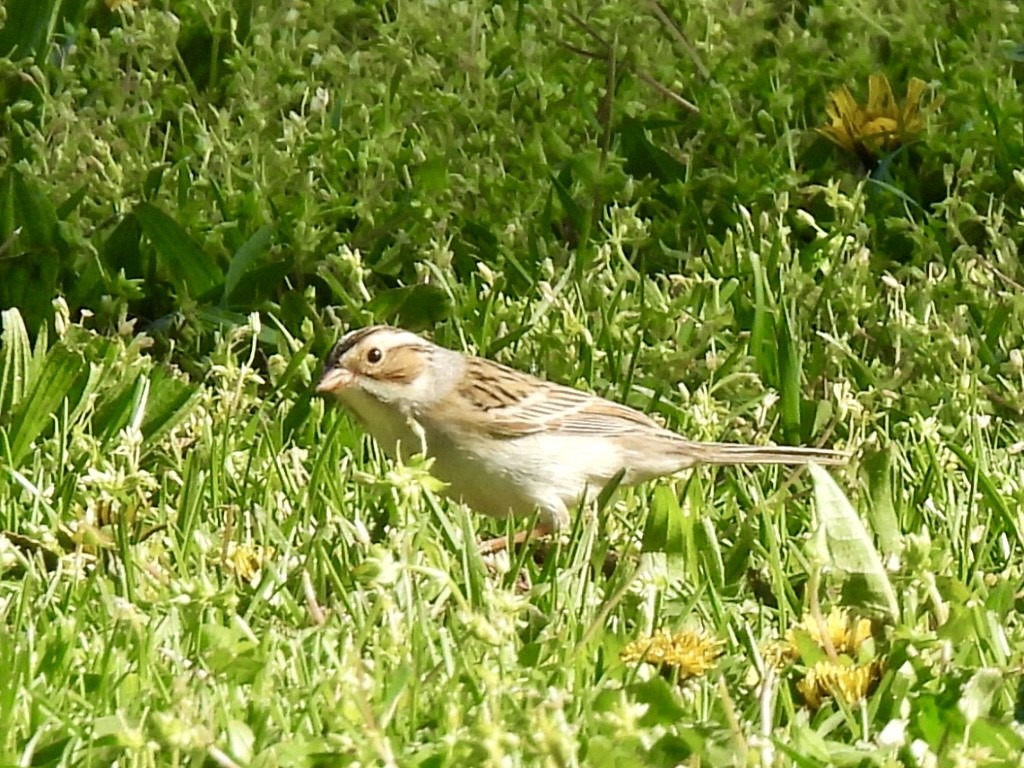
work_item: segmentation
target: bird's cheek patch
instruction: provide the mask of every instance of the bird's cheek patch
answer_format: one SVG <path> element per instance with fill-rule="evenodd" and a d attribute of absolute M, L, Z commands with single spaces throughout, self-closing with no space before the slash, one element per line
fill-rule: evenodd
<path fill-rule="evenodd" d="M 426 361 L 420 350 L 399 348 L 391 351 L 382 364 L 377 377 L 386 380 L 399 383 L 410 383 L 417 379 L 424 370 Z"/>

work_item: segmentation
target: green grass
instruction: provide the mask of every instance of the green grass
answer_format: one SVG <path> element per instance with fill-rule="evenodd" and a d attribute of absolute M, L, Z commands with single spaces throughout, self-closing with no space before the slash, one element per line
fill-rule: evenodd
<path fill-rule="evenodd" d="M 651 5 L 536 3 L 132 3 L 112 12 L 104 3 L 11 1 L 0 17 L 0 412 L 0 765 L 1008 765 L 1021 755 L 1024 553 L 1024 268 L 1021 263 L 1024 148 L 1019 34 L 1002 3 L 664 3 L 663 15 Z M 475 541 L 529 525 L 488 520 L 443 499 L 424 465 L 388 462 L 342 411 L 311 395 L 324 356 L 343 329 L 372 322 L 400 323 L 435 339 L 632 405 L 694 439 L 827 444 L 853 451 L 851 464 L 824 477 L 782 469 L 705 469 L 617 494 L 579 512 L 564 539 L 493 563 L 478 556 Z M 817 134 L 828 93 L 845 84 L 862 100 L 873 72 L 885 72 L 898 95 L 918 76 L 946 100 L 926 132 L 871 173 Z M 839 662 L 881 665 L 877 686 L 860 702 L 831 697 L 811 710 L 795 686 L 828 652 L 812 639 L 815 620 L 839 606 L 872 621 L 872 638 Z M 620 658 L 624 648 L 656 631 L 702 631 L 722 644 L 714 668 L 693 677 Z M 803 656 L 772 665 L 787 635 Z"/>

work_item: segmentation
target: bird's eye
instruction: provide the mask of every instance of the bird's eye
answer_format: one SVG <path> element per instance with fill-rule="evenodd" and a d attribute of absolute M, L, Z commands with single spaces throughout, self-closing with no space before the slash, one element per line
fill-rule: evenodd
<path fill-rule="evenodd" d="M 366 357 L 367 361 L 372 364 L 378 363 L 382 360 L 383 356 L 383 352 L 378 348 L 375 347 L 368 350 Z"/>

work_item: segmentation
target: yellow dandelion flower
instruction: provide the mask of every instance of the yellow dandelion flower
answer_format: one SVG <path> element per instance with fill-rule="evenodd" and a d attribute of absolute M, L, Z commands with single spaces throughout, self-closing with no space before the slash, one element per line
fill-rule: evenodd
<path fill-rule="evenodd" d="M 797 682 L 796 686 L 808 707 L 818 709 L 826 699 L 832 697 L 840 699 L 849 705 L 858 703 L 866 698 L 880 678 L 884 668 L 884 662 L 877 658 L 865 664 L 839 664 L 828 661 L 819 662 L 812 667 L 803 679 Z"/>
<path fill-rule="evenodd" d="M 238 544 L 234 542 L 228 542 L 225 556 L 223 561 L 224 567 L 233 572 L 240 578 L 246 581 L 251 581 L 267 561 L 273 558 L 276 553 L 273 547 L 265 548 L 259 545 Z"/>
<path fill-rule="evenodd" d="M 926 117 L 941 106 L 942 97 L 934 97 L 925 108 L 921 104 L 927 85 L 922 79 L 910 78 L 902 105 L 896 101 L 887 78 L 879 73 L 869 77 L 868 100 L 864 107 L 859 104 L 846 86 L 829 94 L 826 106 L 829 123 L 817 129 L 824 136 L 850 153 L 855 154 L 866 163 L 872 163 L 881 153 L 893 150 L 915 135 L 924 131 Z"/>
<path fill-rule="evenodd" d="M 837 654 L 855 655 L 862 644 L 871 637 L 871 623 L 867 618 L 852 619 L 847 608 L 833 607 L 823 622 L 818 622 L 811 614 L 805 614 L 800 624 L 787 632 L 787 640 L 794 650 L 797 648 L 794 629 L 804 630 L 819 647 L 828 648 L 823 639 L 823 630 L 827 635 L 832 647 Z"/>
<path fill-rule="evenodd" d="M 657 630 L 653 635 L 641 637 L 629 643 L 619 655 L 623 662 L 644 662 L 660 666 L 664 670 L 677 669 L 682 677 L 690 677 L 699 676 L 715 666 L 715 661 L 723 651 L 724 642 L 713 638 L 702 631 L 685 630 L 671 635 L 663 630 Z"/>

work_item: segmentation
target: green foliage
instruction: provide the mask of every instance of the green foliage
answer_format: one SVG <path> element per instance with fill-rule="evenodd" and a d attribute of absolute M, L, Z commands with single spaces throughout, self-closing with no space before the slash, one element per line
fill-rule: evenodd
<path fill-rule="evenodd" d="M 0 764 L 680 764 L 1005 764 L 1019 760 L 1022 552 L 1024 366 L 1020 53 L 1003 4 L 845 2 L 708 4 L 422 3 L 162 3 L 10 0 L 0 6 L 0 688 Z M 476 555 L 474 539 L 526 525 L 482 520 L 443 500 L 425 466 L 386 462 L 342 413 L 310 394 L 318 363 L 344 325 L 387 321 L 649 411 L 690 438 L 832 444 L 854 451 L 852 469 L 804 477 L 779 468 L 696 470 L 685 478 L 603 495 L 560 543 L 494 565 Z M 870 73 L 886 72 L 898 94 L 916 76 L 946 99 L 929 130 L 867 168 L 817 135 L 827 94 L 844 84 L 862 98 Z M 831 696 L 812 712 L 795 687 L 812 662 L 831 660 L 800 621 L 809 612 L 852 601 L 883 606 L 866 652 L 839 654 L 844 664 L 884 659 L 884 674 L 862 703 Z M 625 644 L 646 632 L 702 627 L 726 645 L 716 668 L 699 679 L 619 660 Z M 771 646 L 791 632 L 804 657 L 773 667 Z"/>
<path fill-rule="evenodd" d="M 28 333 L 17 309 L 3 312 L 4 321 L 0 400 L 0 433 L 4 449 L 3 462 L 9 474 L 39 459 L 40 443 L 53 435 L 67 437 L 74 429 L 84 429 L 99 441 L 92 447 L 102 451 L 125 429 L 136 431 L 139 440 L 155 441 L 186 416 L 197 389 L 161 371 L 144 353 L 141 339 L 130 345 L 73 328 L 49 347 L 45 333 L 39 336 L 31 354 Z M 64 460 L 80 466 L 92 458 L 92 451 L 79 452 L 73 444 L 62 446 Z M 58 317 L 59 324 L 66 325 L 67 319 Z"/>
<path fill-rule="evenodd" d="M 873 538 L 856 511 L 828 473 L 820 467 L 812 465 L 810 469 L 815 488 L 817 527 L 814 558 L 816 567 L 833 567 L 849 578 L 850 589 L 845 592 L 843 602 L 868 612 L 881 613 L 892 623 L 899 622 L 899 606 L 895 592 L 874 544 Z"/>

